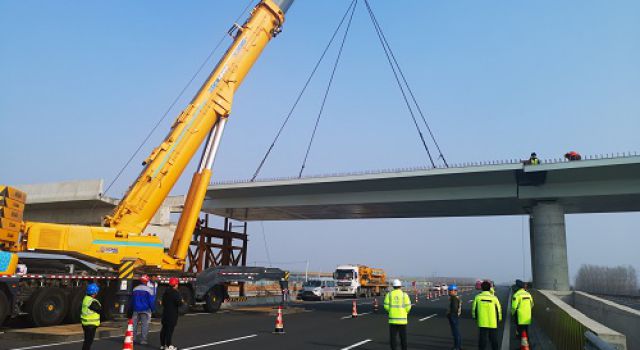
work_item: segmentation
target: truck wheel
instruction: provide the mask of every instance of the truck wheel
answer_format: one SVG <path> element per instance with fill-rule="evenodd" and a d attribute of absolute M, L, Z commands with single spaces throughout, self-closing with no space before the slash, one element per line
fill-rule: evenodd
<path fill-rule="evenodd" d="M 194 299 L 192 291 L 189 287 L 185 286 L 181 286 L 177 289 L 179 293 L 182 298 L 183 302 L 179 308 L 179 314 L 182 315 L 186 314 L 190 309 L 194 302 Z"/>
<path fill-rule="evenodd" d="M 2 325 L 9 314 L 10 312 L 10 305 L 9 300 L 5 294 L 1 289 L 0 291 L 0 326 L 3 326 Z"/>
<path fill-rule="evenodd" d="M 76 288 L 71 291 L 68 299 L 68 303 L 69 307 L 68 311 L 64 320 L 67 323 L 79 323 L 81 320 L 81 314 L 82 302 L 85 296 L 85 292 L 83 288 Z"/>
<path fill-rule="evenodd" d="M 108 289 L 104 288 L 106 289 L 101 289 L 101 294 L 98 295 L 98 299 L 100 302 L 102 307 L 101 320 L 109 320 L 113 319 L 114 315 L 118 313 L 117 297 L 115 289 Z"/>
<path fill-rule="evenodd" d="M 62 322 L 68 309 L 67 301 L 63 292 L 60 288 L 44 288 L 33 294 L 27 303 L 26 308 L 29 320 L 34 326 L 41 327 L 57 325 Z"/>
<path fill-rule="evenodd" d="M 216 285 L 205 295 L 205 303 L 204 307 L 207 312 L 212 313 L 217 312 L 220 308 L 223 301 L 223 292 L 221 286 Z"/>

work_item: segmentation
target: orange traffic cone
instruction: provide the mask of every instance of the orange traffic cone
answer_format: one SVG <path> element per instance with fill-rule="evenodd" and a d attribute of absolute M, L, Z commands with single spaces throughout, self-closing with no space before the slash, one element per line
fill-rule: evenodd
<path fill-rule="evenodd" d="M 374 313 L 377 312 L 378 312 L 379 307 L 377 298 L 374 298 L 373 303 L 373 309 Z"/>
<path fill-rule="evenodd" d="M 419 300 L 418 292 L 416 289 L 415 294 L 415 304 L 418 304 Z"/>
<path fill-rule="evenodd" d="M 283 318 L 282 310 L 282 306 L 278 306 L 277 316 L 275 326 L 274 334 L 283 334 L 285 333 L 284 329 Z"/>
<path fill-rule="evenodd" d="M 352 318 L 354 318 L 358 317 L 357 306 L 356 302 L 354 299 L 352 306 Z"/>
<path fill-rule="evenodd" d="M 521 337 L 521 339 L 520 350 L 530 350 L 530 349 L 527 332 L 525 331 L 523 331 Z"/>
<path fill-rule="evenodd" d="M 123 350 L 133 350 L 133 336 L 134 338 L 133 329 L 133 320 L 129 318 L 128 322 L 127 331 L 126 329 L 125 336 L 123 346 Z"/>

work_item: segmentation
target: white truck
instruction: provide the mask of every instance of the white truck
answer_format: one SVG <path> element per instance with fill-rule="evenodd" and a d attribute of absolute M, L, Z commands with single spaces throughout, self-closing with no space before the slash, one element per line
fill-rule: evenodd
<path fill-rule="evenodd" d="M 334 272 L 334 277 L 337 285 L 336 292 L 336 296 L 343 297 L 363 297 L 380 296 L 387 289 L 386 274 L 382 269 L 373 268 L 363 265 L 349 264 L 351 265 L 339 265 Z"/>

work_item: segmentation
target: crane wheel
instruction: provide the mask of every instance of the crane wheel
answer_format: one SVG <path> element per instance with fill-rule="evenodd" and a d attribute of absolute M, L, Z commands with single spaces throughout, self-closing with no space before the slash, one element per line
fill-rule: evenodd
<path fill-rule="evenodd" d="M 66 315 L 68 308 L 67 299 L 60 288 L 50 287 L 46 287 L 39 290 L 31 296 L 27 302 L 26 307 L 29 321 L 35 326 L 40 327 L 52 326 L 60 324 Z"/>
<path fill-rule="evenodd" d="M 194 303 L 194 298 L 192 290 L 189 287 L 185 286 L 181 286 L 177 289 L 179 293 L 182 298 L 183 302 L 179 308 L 179 314 L 182 315 L 186 314 Z"/>
<path fill-rule="evenodd" d="M 81 314 L 82 302 L 84 298 L 85 294 L 84 288 L 74 288 L 69 295 L 68 300 L 69 309 L 66 316 L 64 320 L 67 323 L 79 323 L 81 320 Z"/>
<path fill-rule="evenodd" d="M 0 290 L 0 327 L 3 324 L 10 312 L 10 305 L 8 297 L 5 295 L 4 291 Z"/>

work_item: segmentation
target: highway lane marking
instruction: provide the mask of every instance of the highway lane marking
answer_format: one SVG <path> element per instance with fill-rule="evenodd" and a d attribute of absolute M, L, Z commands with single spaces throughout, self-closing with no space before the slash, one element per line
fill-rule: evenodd
<path fill-rule="evenodd" d="M 429 319 L 434 317 L 438 315 L 437 314 L 433 314 L 431 315 L 430 315 L 418 320 L 420 322 L 422 322 Z"/>
<path fill-rule="evenodd" d="M 191 350 L 214 346 L 228 343 L 247 339 L 259 336 L 257 334 L 253 334 L 251 335 L 223 340 L 211 343 L 194 346 L 190 347 L 182 348 L 182 350 Z"/>
<path fill-rule="evenodd" d="M 61 345 L 65 345 L 77 343 L 81 343 L 85 340 L 72 340 L 74 341 L 59 342 L 57 343 L 43 344 L 31 346 L 16 348 L 12 348 L 8 350 L 24 350 L 41 348 Z M 95 342 L 106 339 L 117 338 L 123 338 L 123 336 L 121 335 L 113 335 L 115 336 L 110 336 L 102 337 L 95 339 Z M 150 330 L 149 333 L 155 333 L 160 332 L 160 330 Z"/>
<path fill-rule="evenodd" d="M 357 315 L 358 317 L 366 315 L 371 314 L 371 312 L 366 312 L 364 313 L 358 313 Z M 341 317 L 341 319 L 353 318 L 352 315 L 348 315 L 348 316 Z"/>
<path fill-rule="evenodd" d="M 511 301 L 512 293 L 510 290 L 508 297 L 506 312 L 506 319 L 504 323 L 502 338 L 501 350 L 508 350 L 510 346 L 510 341 L 509 341 L 511 336 L 510 332 L 511 320 L 510 321 L 511 315 Z"/>
<path fill-rule="evenodd" d="M 191 313 L 184 315 L 187 316 L 194 316 L 205 315 L 209 315 L 212 313 L 203 312 L 201 313 Z"/>
<path fill-rule="evenodd" d="M 342 350 L 347 350 L 352 349 L 359 346 L 369 342 L 373 340 L 370 339 L 367 339 L 349 346 L 341 349 Z"/>

